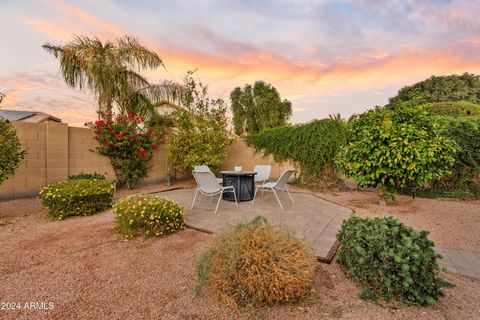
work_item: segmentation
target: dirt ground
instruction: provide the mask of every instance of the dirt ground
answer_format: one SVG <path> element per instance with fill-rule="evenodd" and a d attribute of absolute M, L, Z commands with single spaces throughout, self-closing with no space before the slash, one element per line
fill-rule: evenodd
<path fill-rule="evenodd" d="M 138 239 L 127 241 L 113 231 L 113 214 L 109 211 L 87 217 L 76 217 L 61 221 L 53 221 L 47 218 L 37 199 L 0 202 L 0 273 L 2 277 L 0 288 L 0 319 L 233 319 L 256 316 L 268 319 L 480 319 L 480 282 L 452 274 L 441 274 L 444 278 L 457 284 L 456 288 L 445 290 L 445 295 L 435 307 L 425 308 L 408 306 L 384 307 L 357 298 L 360 289 L 346 277 L 335 262 L 329 265 L 318 264 L 315 282 L 315 291 L 309 301 L 300 305 L 274 307 L 266 310 L 240 315 L 232 312 L 215 301 L 207 292 L 199 297 L 194 294 L 195 277 L 194 260 L 207 245 L 211 235 L 192 230 L 186 230 L 165 238 Z M 392 214 L 413 227 L 429 230 L 436 244 L 450 248 L 460 248 L 480 252 L 480 201 L 452 201 L 399 197 L 398 205 L 390 206 L 379 206 L 376 194 L 371 192 L 320 193 L 323 198 L 351 207 L 360 215 L 375 215 Z M 164 187 L 150 186 L 140 191 L 156 191 Z M 3 310 L 19 306 L 20 310 Z M 121 191 L 121 195 L 137 191 Z"/>

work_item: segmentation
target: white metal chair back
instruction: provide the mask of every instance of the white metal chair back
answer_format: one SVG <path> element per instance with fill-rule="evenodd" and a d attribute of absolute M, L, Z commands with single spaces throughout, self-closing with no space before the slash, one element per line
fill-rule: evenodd
<path fill-rule="evenodd" d="M 210 168 L 206 165 L 200 165 L 198 166 L 194 166 L 194 170 L 197 172 L 211 172 Z"/>
<path fill-rule="evenodd" d="M 273 188 L 278 189 L 276 190 L 284 191 L 286 186 L 286 184 L 295 170 L 291 168 L 289 168 L 284 171 L 278 180 L 275 184 Z"/>
<path fill-rule="evenodd" d="M 198 171 L 194 170 L 192 173 L 197 184 L 198 189 L 203 193 L 209 194 L 216 193 L 220 192 L 222 189 L 215 176 L 211 171 Z"/>
<path fill-rule="evenodd" d="M 256 165 L 254 168 L 254 172 L 258 172 L 257 173 L 255 176 L 255 182 L 266 182 L 269 180 L 271 171 L 271 165 Z"/>

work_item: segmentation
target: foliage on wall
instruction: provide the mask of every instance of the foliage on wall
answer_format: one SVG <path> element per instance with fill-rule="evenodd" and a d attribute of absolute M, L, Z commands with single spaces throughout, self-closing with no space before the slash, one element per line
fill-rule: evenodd
<path fill-rule="evenodd" d="M 346 143 L 348 133 L 347 124 L 337 116 L 329 119 L 316 120 L 305 124 L 289 126 L 284 126 L 265 130 L 257 134 L 246 136 L 247 143 L 252 146 L 258 151 L 273 155 L 276 161 L 292 160 L 296 162 L 300 165 L 303 179 L 307 181 L 315 181 L 324 180 L 324 175 L 335 170 L 334 160 L 341 147 Z"/>

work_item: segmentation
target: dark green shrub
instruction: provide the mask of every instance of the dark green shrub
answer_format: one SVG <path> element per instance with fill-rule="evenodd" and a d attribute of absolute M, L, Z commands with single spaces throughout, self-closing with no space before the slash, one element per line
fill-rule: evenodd
<path fill-rule="evenodd" d="M 114 190 L 114 186 L 109 181 L 82 179 L 84 180 L 67 180 L 49 185 L 40 189 L 39 194 L 42 200 L 42 204 L 47 210 L 48 215 L 57 219 L 63 219 L 70 216 L 80 215 L 84 216 L 93 214 L 100 211 L 110 208 L 112 202 Z"/>
<path fill-rule="evenodd" d="M 213 241 L 205 252 L 201 255 L 196 264 L 197 276 L 197 292 L 200 292 L 205 285 L 209 286 L 217 297 L 228 305 L 235 308 L 250 305 L 271 305 L 277 303 L 297 301 L 301 300 L 310 294 L 315 266 L 315 259 L 312 251 L 307 243 L 297 238 L 294 233 L 283 228 L 272 226 L 262 217 L 257 217 L 251 222 L 244 224 L 239 224 L 216 235 Z"/>
<path fill-rule="evenodd" d="M 80 180 L 84 179 L 95 180 L 106 180 L 106 177 L 103 175 L 96 172 L 92 173 L 86 173 L 82 172 L 76 175 L 70 175 L 68 178 L 68 180 Z"/>
<path fill-rule="evenodd" d="M 131 238 L 142 235 L 145 237 L 169 235 L 180 230 L 185 229 L 185 211 L 184 207 L 177 203 L 166 198 L 160 199 L 154 195 L 131 195 L 120 200 L 112 207 L 115 215 L 116 230 L 128 238 Z"/>
<path fill-rule="evenodd" d="M 480 116 L 459 117 L 441 116 L 436 117 L 441 123 L 444 130 L 444 135 L 448 137 L 456 143 L 458 150 L 455 156 L 455 162 L 450 174 L 438 180 L 433 181 L 425 188 L 416 191 L 419 196 L 432 197 L 480 197 Z"/>
<path fill-rule="evenodd" d="M 339 154 L 337 163 L 342 171 L 349 177 L 357 181 L 360 186 L 368 186 L 381 189 L 385 191 L 394 192 L 399 188 L 420 188 L 430 181 L 436 180 L 451 173 L 456 147 L 454 141 L 445 136 L 443 131 L 439 124 L 427 114 L 424 108 L 416 107 L 398 107 L 392 110 L 384 108 L 371 110 L 363 114 L 352 123 L 349 143 Z"/>
<path fill-rule="evenodd" d="M 279 127 L 265 130 L 257 134 L 247 136 L 246 141 L 258 151 L 262 151 L 266 154 L 272 154 L 276 161 L 292 160 L 298 162 L 301 168 L 304 179 L 310 178 L 317 181 L 324 180 L 324 174 L 335 175 L 334 168 L 334 160 L 340 148 L 346 143 L 348 132 L 347 125 L 340 119 L 334 118 L 330 119 L 316 120 L 306 124 Z"/>
<path fill-rule="evenodd" d="M 10 176 L 14 173 L 15 170 L 23 159 L 26 153 L 26 152 L 22 150 L 20 142 L 18 138 L 15 130 L 10 122 L 0 119 L 0 184 Z M 0 98 L 2 98 L 1 94 Z"/>
<path fill-rule="evenodd" d="M 361 285 L 364 290 L 361 294 L 361 297 L 370 299 L 399 300 L 410 304 L 433 305 L 442 294 L 441 287 L 447 283 L 438 277 L 439 268 L 437 262 L 438 255 L 433 249 L 434 243 L 428 239 L 428 231 L 417 231 L 403 224 L 398 220 L 392 217 L 362 218 L 352 216 L 344 222 L 341 229 L 337 236 L 341 246 L 338 252 L 338 262 L 350 277 Z"/>

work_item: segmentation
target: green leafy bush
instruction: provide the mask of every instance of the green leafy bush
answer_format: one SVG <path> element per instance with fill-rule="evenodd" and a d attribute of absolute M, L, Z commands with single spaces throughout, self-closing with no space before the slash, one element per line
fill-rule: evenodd
<path fill-rule="evenodd" d="M 26 152 L 21 149 L 21 145 L 15 130 L 12 125 L 9 121 L 0 120 L 0 184 L 13 174 L 15 170 L 23 159 L 26 153 Z M 0 98 L 2 98 L 1 94 Z"/>
<path fill-rule="evenodd" d="M 368 186 L 381 189 L 385 191 L 394 192 L 399 188 L 407 187 L 412 188 L 422 188 L 426 182 L 436 180 L 451 173 L 450 169 L 454 163 L 456 148 L 454 141 L 445 136 L 440 124 L 430 117 L 424 108 L 400 106 L 392 110 L 384 108 L 371 110 L 363 114 L 352 123 L 349 142 L 339 154 L 337 162 L 340 169 L 349 177 L 357 181 L 360 186 Z"/>
<path fill-rule="evenodd" d="M 265 218 L 257 217 L 251 222 L 244 224 L 239 224 L 216 235 L 209 247 L 199 258 L 196 263 L 197 277 L 197 292 L 201 291 L 204 286 L 208 285 L 219 299 L 234 308 L 260 304 L 271 305 L 277 303 L 297 301 L 302 299 L 309 295 L 312 285 L 315 266 L 315 259 L 311 249 L 305 242 L 298 239 L 294 233 L 282 228 L 273 226 L 267 223 Z"/>
<path fill-rule="evenodd" d="M 120 200 L 112 207 L 115 215 L 116 226 L 116 230 L 128 238 L 132 238 L 141 235 L 145 237 L 169 235 L 180 230 L 185 229 L 185 211 L 184 207 L 177 203 L 166 198 L 160 199 L 153 195 L 131 195 Z"/>
<path fill-rule="evenodd" d="M 455 162 L 450 174 L 438 180 L 433 181 L 424 189 L 418 190 L 418 194 L 422 196 L 435 197 L 480 197 L 480 116 L 461 117 L 441 116 L 437 118 L 441 123 L 444 130 L 444 134 L 456 143 L 458 147 L 458 151 L 455 156 Z"/>
<path fill-rule="evenodd" d="M 63 219 L 70 216 L 83 215 L 81 216 L 91 215 L 97 212 L 110 208 L 112 202 L 114 190 L 114 186 L 109 181 L 84 179 L 82 180 L 67 180 L 49 185 L 40 189 L 39 194 L 42 200 L 42 204 L 47 210 L 48 215 L 57 219 Z"/>
<path fill-rule="evenodd" d="M 292 160 L 298 162 L 300 166 L 304 180 L 311 180 L 316 181 L 325 180 L 325 173 L 331 174 L 335 167 L 334 162 L 337 153 L 347 140 L 348 130 L 346 123 L 338 118 L 316 120 L 306 124 L 278 127 L 265 130 L 257 134 L 247 136 L 246 141 L 258 151 L 262 151 L 266 154 L 272 154 L 276 161 Z"/>
<path fill-rule="evenodd" d="M 464 101 L 459 101 L 455 102 L 438 102 L 428 103 L 423 105 L 426 109 L 430 115 L 437 116 L 471 116 L 480 115 L 480 105 L 475 103 Z"/>
<path fill-rule="evenodd" d="M 349 276 L 363 287 L 362 297 L 371 299 L 398 300 L 411 304 L 433 305 L 442 294 L 441 287 L 449 284 L 438 277 L 439 268 L 437 262 L 438 255 L 433 249 L 434 243 L 428 239 L 428 231 L 417 231 L 403 224 L 398 220 L 392 217 L 362 218 L 352 216 L 344 222 L 341 229 L 337 236 L 341 246 L 337 254 L 338 258 L 337 262 L 341 265 Z"/>
<path fill-rule="evenodd" d="M 208 96 L 207 87 L 201 83 L 197 84 L 193 78 L 193 72 L 188 72 L 185 82 L 186 91 L 183 103 L 184 108 L 176 111 L 172 116 L 175 127 L 172 131 L 167 140 L 168 144 L 168 164 L 182 172 L 190 172 L 194 166 L 201 164 L 207 165 L 215 172 L 227 155 L 229 147 L 232 141 L 227 130 L 226 105 L 222 99 L 210 99 Z"/>
<path fill-rule="evenodd" d="M 68 178 L 68 180 L 80 180 L 84 179 L 97 180 L 106 180 L 106 177 L 103 175 L 96 172 L 92 173 L 86 173 L 82 172 L 76 175 L 70 175 Z"/>

